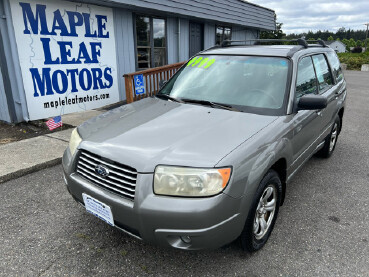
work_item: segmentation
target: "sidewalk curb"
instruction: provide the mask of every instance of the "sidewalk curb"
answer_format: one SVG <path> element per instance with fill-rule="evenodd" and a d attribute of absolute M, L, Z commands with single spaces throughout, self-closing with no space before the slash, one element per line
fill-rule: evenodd
<path fill-rule="evenodd" d="M 28 168 L 22 169 L 19 170 L 0 177 L 0 184 L 8 181 L 12 179 L 15 179 L 29 174 L 32 173 L 48 168 L 62 163 L 62 157 L 59 158 L 56 158 L 52 160 L 32 166 Z"/>
<path fill-rule="evenodd" d="M 5 168 L 0 169 L 0 184 L 53 166 L 61 164 L 63 154 L 68 144 L 73 128 L 65 130 L 61 130 L 58 132 L 41 135 L 36 137 L 18 141 L 3 145 L 0 145 L 0 152 L 4 155 L 0 155 L 0 164 L 4 164 Z M 78 126 L 85 121 L 91 118 L 100 115 L 108 110 L 103 109 L 98 110 L 89 110 L 84 112 L 68 114 L 63 117 L 63 123 L 73 126 Z"/>

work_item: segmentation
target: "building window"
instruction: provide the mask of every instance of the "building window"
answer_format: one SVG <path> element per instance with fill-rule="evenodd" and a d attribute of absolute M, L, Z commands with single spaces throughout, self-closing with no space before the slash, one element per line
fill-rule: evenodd
<path fill-rule="evenodd" d="M 137 65 L 137 69 L 140 70 L 166 65 L 166 23 L 164 19 L 155 18 L 142 16 L 136 16 L 136 29 Z"/>
<path fill-rule="evenodd" d="M 220 45 L 224 40 L 231 40 L 231 28 L 228 27 L 218 26 L 216 28 L 216 45 Z"/>

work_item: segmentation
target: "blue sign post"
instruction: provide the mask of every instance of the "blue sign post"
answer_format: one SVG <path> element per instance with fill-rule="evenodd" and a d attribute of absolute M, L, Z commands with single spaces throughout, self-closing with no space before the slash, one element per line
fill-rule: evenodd
<path fill-rule="evenodd" d="M 140 75 L 136 75 L 134 76 L 135 92 L 136 95 L 145 94 L 145 86 L 143 78 L 143 76 L 141 73 Z"/>

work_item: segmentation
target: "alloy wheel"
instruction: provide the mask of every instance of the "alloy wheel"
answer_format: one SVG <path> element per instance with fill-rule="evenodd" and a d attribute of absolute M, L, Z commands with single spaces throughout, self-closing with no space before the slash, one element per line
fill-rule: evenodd
<path fill-rule="evenodd" d="M 274 216 L 276 208 L 277 197 L 276 188 L 274 184 L 269 184 L 263 192 L 258 204 L 255 215 L 254 220 L 253 230 L 255 238 L 258 240 L 262 239 L 268 231 L 272 223 Z"/>
<path fill-rule="evenodd" d="M 329 152 L 332 152 L 335 146 L 337 139 L 338 130 L 338 126 L 336 122 L 333 127 L 331 135 L 330 140 Z"/>

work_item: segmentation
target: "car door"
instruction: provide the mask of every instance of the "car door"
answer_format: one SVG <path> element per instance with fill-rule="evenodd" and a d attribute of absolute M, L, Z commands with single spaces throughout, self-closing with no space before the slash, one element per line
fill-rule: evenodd
<path fill-rule="evenodd" d="M 334 51 L 332 51 L 327 53 L 328 63 L 329 61 L 331 71 L 333 76 L 333 78 L 335 81 L 334 90 L 335 102 L 337 106 L 336 106 L 333 117 L 334 115 L 334 118 L 336 114 L 342 106 L 347 94 L 346 89 L 346 84 L 338 57 Z"/>
<path fill-rule="evenodd" d="M 339 92 L 338 86 L 334 86 L 333 76 L 329 67 L 326 56 L 323 54 L 312 55 L 312 58 L 317 77 L 319 94 L 327 98 L 327 107 L 317 113 L 322 118 L 319 120 L 320 126 L 320 130 L 318 135 L 325 137 L 327 133 L 330 129 L 334 121 L 335 116 L 337 113 L 337 96 Z"/>
<path fill-rule="evenodd" d="M 321 124 L 321 118 L 319 115 L 319 111 L 303 110 L 299 110 L 293 117 L 292 147 L 293 153 L 293 161 L 291 165 L 291 172 L 293 172 L 300 167 L 300 166 L 312 153 L 315 149 L 316 139 L 319 133 Z M 295 95 L 295 102 L 298 102 L 299 98 L 306 94 L 318 94 L 318 84 L 313 63 L 311 56 L 305 56 L 298 61 L 297 76 Z"/>

